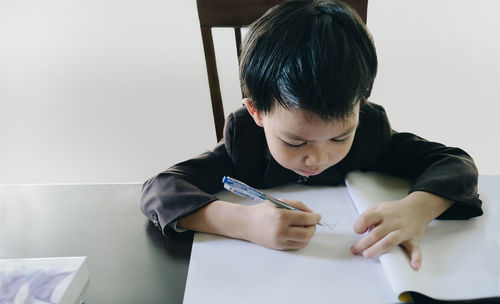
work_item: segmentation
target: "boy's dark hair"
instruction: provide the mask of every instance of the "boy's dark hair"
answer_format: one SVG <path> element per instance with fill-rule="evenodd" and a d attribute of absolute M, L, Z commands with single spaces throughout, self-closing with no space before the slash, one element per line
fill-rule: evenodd
<path fill-rule="evenodd" d="M 363 22 L 354 10 L 339 1 L 317 0 L 303 0 L 286 2 L 273 8 L 250 26 L 246 36 L 240 61 L 240 79 L 244 95 L 252 100 L 259 111 L 266 113 L 271 111 L 277 102 L 288 109 L 305 109 L 325 120 L 345 118 L 359 101 L 364 102 L 370 94 L 377 69 L 377 58 L 372 38 Z"/>

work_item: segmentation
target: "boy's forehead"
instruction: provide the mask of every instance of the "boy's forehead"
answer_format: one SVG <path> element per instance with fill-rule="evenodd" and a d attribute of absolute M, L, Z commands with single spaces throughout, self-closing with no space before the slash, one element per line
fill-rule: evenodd
<path fill-rule="evenodd" d="M 304 138 L 329 138 L 338 136 L 355 129 L 358 125 L 359 105 L 356 105 L 353 110 L 343 118 L 339 119 L 334 119 L 326 121 L 318 116 L 318 115 L 306 110 L 300 109 L 286 109 L 282 107 L 277 107 L 273 112 L 266 115 L 269 122 L 281 133 L 289 137 Z"/>
<path fill-rule="evenodd" d="M 285 108 L 279 105 L 274 107 L 274 108 L 269 114 L 269 119 L 276 120 L 283 120 L 290 123 L 295 124 L 299 124 L 306 123 L 310 124 L 317 123 L 322 123 L 332 125 L 340 125 L 348 127 L 357 122 L 359 114 L 359 103 L 354 106 L 352 111 L 340 118 L 327 120 L 324 119 L 317 114 L 305 109 L 293 109 Z"/>

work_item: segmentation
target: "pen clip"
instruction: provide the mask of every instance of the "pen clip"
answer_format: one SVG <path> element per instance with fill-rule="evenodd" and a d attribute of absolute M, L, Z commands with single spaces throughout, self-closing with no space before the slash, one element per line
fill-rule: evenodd
<path fill-rule="evenodd" d="M 261 200 L 265 200 L 265 194 L 237 180 L 232 179 L 231 177 L 225 176 L 224 177 L 222 181 L 224 184 L 224 188 L 238 195 L 256 200 L 261 199 Z"/>

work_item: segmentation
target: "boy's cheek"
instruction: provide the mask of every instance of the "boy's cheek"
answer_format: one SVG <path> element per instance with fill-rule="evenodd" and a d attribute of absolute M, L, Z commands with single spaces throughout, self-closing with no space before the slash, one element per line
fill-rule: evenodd
<path fill-rule="evenodd" d="M 289 152 L 284 149 L 280 149 L 280 150 L 271 151 L 271 154 L 276 162 L 277 162 L 282 166 L 288 169 L 295 170 L 297 166 L 300 162 L 300 157 L 298 154 Z"/>

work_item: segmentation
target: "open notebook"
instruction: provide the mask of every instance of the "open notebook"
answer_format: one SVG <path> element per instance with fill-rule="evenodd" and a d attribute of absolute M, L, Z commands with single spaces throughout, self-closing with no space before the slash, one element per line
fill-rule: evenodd
<path fill-rule="evenodd" d="M 430 223 L 420 244 L 423 258 L 421 270 L 413 271 L 408 265 L 408 259 L 401 247 L 395 247 L 389 252 L 381 256 L 380 260 L 391 286 L 401 300 L 407 299 L 409 291 L 420 293 L 432 298 L 446 300 L 475 299 L 500 296 L 500 230 L 498 226 L 500 219 L 500 193 L 494 185 L 484 185 L 480 183 L 480 191 L 483 202 L 484 215 L 470 220 L 456 221 L 442 221 L 436 220 Z M 365 173 L 354 172 L 349 174 L 346 180 L 347 189 L 359 213 L 364 212 L 368 207 L 377 202 L 400 199 L 406 195 L 410 186 L 408 181 L 374 172 Z"/>
<path fill-rule="evenodd" d="M 42 304 L 46 303 L 55 304 L 78 304 L 83 303 L 85 293 L 89 283 L 89 274 L 87 266 L 86 257 L 56 257 L 52 258 L 1 259 L 0 260 L 0 303 L 5 304 Z"/>
<path fill-rule="evenodd" d="M 495 201 L 493 196 L 482 196 L 485 206 L 485 216 L 467 221 L 435 221 L 431 223 L 422 240 L 423 261 L 421 269 L 416 272 L 410 268 L 407 257 L 401 249 L 395 248 L 380 258 L 366 259 L 351 254 L 349 248 L 361 237 L 353 232 L 352 226 L 358 214 L 375 202 L 398 199 L 406 195 L 410 184 L 406 181 L 380 174 L 354 172 L 349 175 L 346 181 L 347 187 L 327 187 L 296 185 L 287 185 L 266 192 L 276 197 L 300 200 L 322 215 L 324 223 L 339 223 L 332 230 L 319 226 L 308 247 L 297 251 L 279 251 L 265 248 L 243 241 L 202 233 L 195 234 L 184 298 L 184 303 L 359 303 L 390 303 L 411 300 L 410 292 L 417 292 L 434 298 L 447 300 L 479 298 L 500 296 L 500 269 L 498 259 L 500 255 L 498 229 L 493 223 L 500 220 L 500 214 L 496 211 L 489 213 L 487 201 Z M 246 204 L 256 203 L 222 191 L 219 198 Z M 500 207 L 498 190 L 490 184 L 488 192 L 497 194 L 496 204 Z"/>

